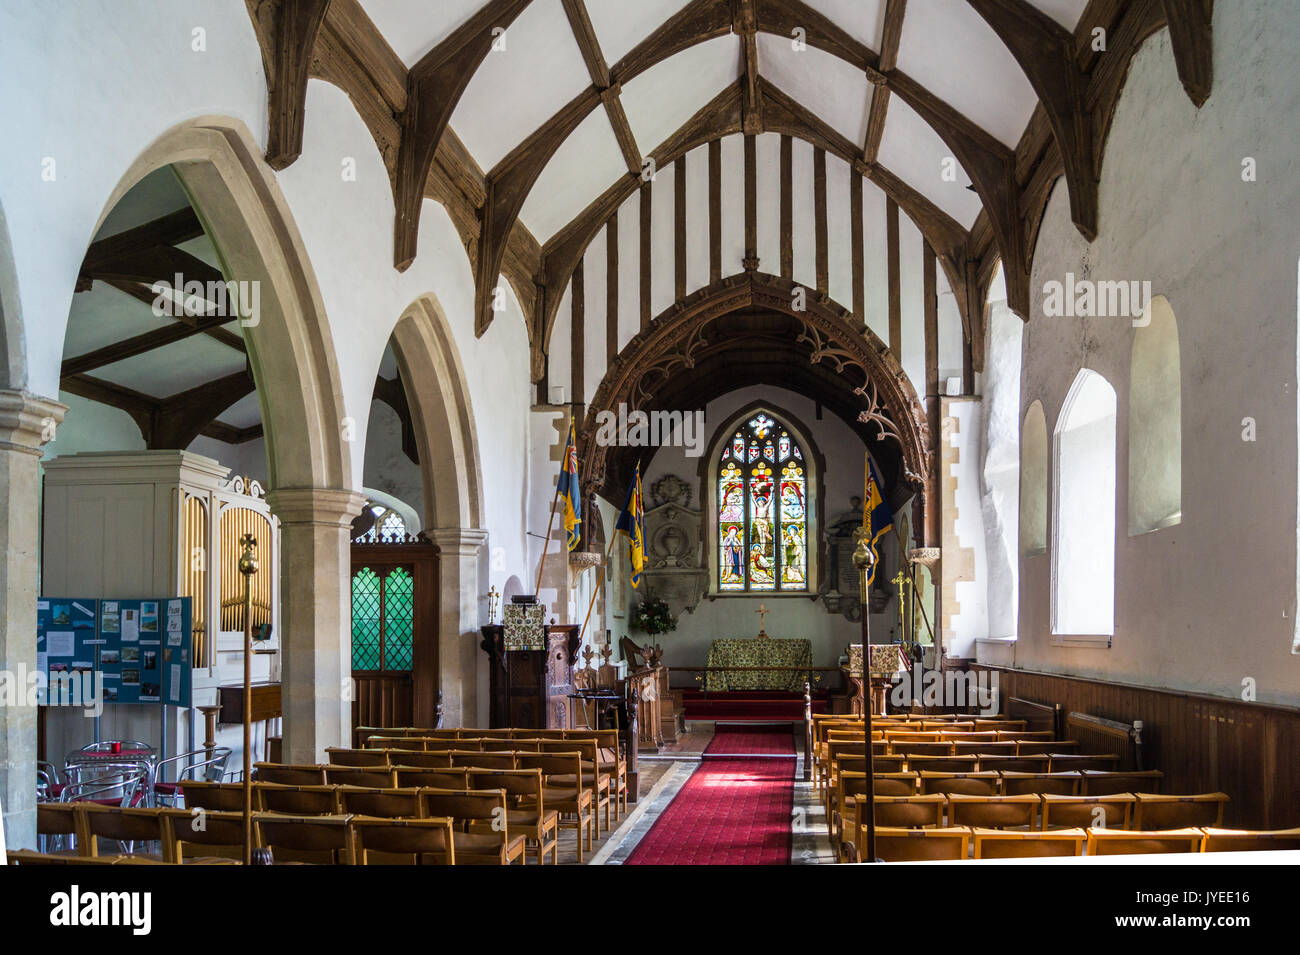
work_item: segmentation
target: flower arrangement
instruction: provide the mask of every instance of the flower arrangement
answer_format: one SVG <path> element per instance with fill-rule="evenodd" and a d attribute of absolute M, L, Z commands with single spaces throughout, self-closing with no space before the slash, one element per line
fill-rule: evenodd
<path fill-rule="evenodd" d="M 629 623 L 632 628 L 654 635 L 676 630 L 677 620 L 671 614 L 667 603 L 662 599 L 647 593 L 645 597 L 632 613 Z"/>

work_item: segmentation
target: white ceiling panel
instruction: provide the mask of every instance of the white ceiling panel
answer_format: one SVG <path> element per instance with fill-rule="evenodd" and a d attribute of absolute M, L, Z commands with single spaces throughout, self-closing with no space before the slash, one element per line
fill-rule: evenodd
<path fill-rule="evenodd" d="M 257 393 L 252 392 L 219 414 L 218 418 L 221 422 L 237 428 L 245 428 L 250 427 L 261 422 L 261 413 Z"/>
<path fill-rule="evenodd" d="M 147 175 L 128 191 L 107 215 L 95 238 L 100 239 L 125 231 L 189 206 L 189 200 L 170 166 L 166 166 Z"/>
<path fill-rule="evenodd" d="M 64 344 L 64 356 L 68 358 L 81 355 L 137 335 L 161 329 L 176 323 L 168 316 L 154 316 L 150 308 L 129 295 L 101 282 L 95 282 L 91 291 L 77 294 L 73 297 Z"/>
<path fill-rule="evenodd" d="M 758 35 L 760 73 L 781 90 L 818 115 L 860 149 L 865 136 L 871 87 L 863 74 L 841 59 L 810 46 L 796 52 L 786 40 L 765 34 Z"/>
<path fill-rule="evenodd" d="M 362 5 L 366 13 L 398 56 L 409 68 L 471 17 L 484 4 L 483 0 L 363 0 Z"/>
<path fill-rule="evenodd" d="M 606 62 L 612 67 L 632 49 L 685 5 L 685 0 L 587 0 L 586 7 Z"/>
<path fill-rule="evenodd" d="M 968 229 L 980 211 L 981 203 L 977 193 L 967 188 L 971 180 L 945 144 L 927 123 L 896 95 L 891 98 L 877 160 L 889 170 L 915 188 Z M 946 181 L 943 174 L 948 167 L 955 171 L 955 181 Z M 952 163 L 944 162 L 951 157 Z"/>
<path fill-rule="evenodd" d="M 97 369 L 95 375 L 113 383 L 159 398 L 168 397 L 210 381 L 237 373 L 246 367 L 246 356 L 205 335 L 196 335 L 182 341 Z"/>
<path fill-rule="evenodd" d="M 543 243 L 578 214 L 628 170 L 604 109 L 598 107 L 574 131 L 559 148 L 539 177 L 522 208 L 520 217 L 538 240 Z"/>
<path fill-rule="evenodd" d="M 1069 31 L 1073 32 L 1090 0 L 1030 0 L 1032 5 L 1048 15 Z"/>
<path fill-rule="evenodd" d="M 883 28 L 885 0 L 806 0 L 808 5 L 832 20 L 842 29 L 855 39 L 874 50 L 879 50 Z"/>
<path fill-rule="evenodd" d="M 908 4 L 901 37 L 898 68 L 1011 148 L 1017 144 L 1038 100 L 1016 61 L 985 21 L 965 3 L 948 0 L 913 0 Z"/>
<path fill-rule="evenodd" d="M 509 28 L 505 36 L 505 48 L 488 54 L 471 80 L 451 118 L 451 125 L 483 169 L 489 171 L 512 149 L 592 83 L 560 0 L 535 0 Z"/>
<path fill-rule="evenodd" d="M 738 79 L 741 71 L 739 45 L 733 37 L 722 37 L 694 46 L 649 69 L 624 86 L 621 99 L 638 145 L 643 154 L 651 152 L 679 128 L 696 112 Z"/>

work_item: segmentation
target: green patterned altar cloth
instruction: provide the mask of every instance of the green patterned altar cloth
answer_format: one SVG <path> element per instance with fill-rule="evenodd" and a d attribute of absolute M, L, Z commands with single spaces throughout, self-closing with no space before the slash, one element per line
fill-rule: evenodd
<path fill-rule="evenodd" d="M 749 638 L 745 639 L 718 639 L 712 643 L 707 662 L 708 667 L 736 667 L 769 666 L 812 667 L 811 641 L 806 639 Z M 810 675 L 806 669 L 763 671 L 731 670 L 708 670 L 704 688 L 709 692 L 736 690 L 786 691 L 801 692 Z"/>

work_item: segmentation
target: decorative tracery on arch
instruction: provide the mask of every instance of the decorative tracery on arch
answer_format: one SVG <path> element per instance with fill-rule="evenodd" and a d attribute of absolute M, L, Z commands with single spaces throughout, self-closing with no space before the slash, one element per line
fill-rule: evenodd
<path fill-rule="evenodd" d="M 826 363 L 859 399 L 858 422 L 874 426 L 878 440 L 892 439 L 900 448 L 902 481 L 920 494 L 923 511 L 934 498 L 930 482 L 931 438 L 923 407 L 898 361 L 877 336 L 831 299 L 786 279 L 754 271 L 727 277 L 675 303 L 628 343 L 609 368 L 590 405 L 580 438 L 583 465 L 580 469 L 588 490 L 602 489 L 617 497 L 617 490 L 606 487 L 610 447 L 595 440 L 598 416 L 603 412 L 616 413 L 621 403 L 630 411 L 645 408 L 671 376 L 693 369 L 700 353 L 710 345 L 712 324 L 738 310 L 756 308 L 780 313 L 796 320 L 802 329 L 798 342 L 808 347 L 811 365 Z M 803 289 L 804 310 L 793 308 L 795 288 Z"/>

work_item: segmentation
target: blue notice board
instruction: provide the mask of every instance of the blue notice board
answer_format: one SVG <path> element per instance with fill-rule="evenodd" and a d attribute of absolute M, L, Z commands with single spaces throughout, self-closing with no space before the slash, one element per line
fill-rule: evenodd
<path fill-rule="evenodd" d="M 43 598 L 38 598 L 37 633 L 38 668 L 48 676 L 90 670 L 98 671 L 105 703 L 158 703 L 189 708 L 192 701 L 192 598 L 126 599 Z"/>

